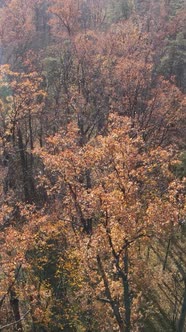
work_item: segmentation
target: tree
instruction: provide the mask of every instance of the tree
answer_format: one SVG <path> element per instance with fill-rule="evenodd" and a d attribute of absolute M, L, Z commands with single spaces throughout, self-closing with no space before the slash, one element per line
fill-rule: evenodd
<path fill-rule="evenodd" d="M 185 113 L 183 57 L 184 43 L 182 1 L 120 1 L 91 0 L 45 1 L 9 0 L 0 2 L 0 25 L 1 61 L 6 64 L 0 67 L 0 260 L 0 329 L 9 332 L 16 330 L 41 332 L 46 331 L 93 332 L 120 331 L 183 331 L 185 327 L 185 158 Z"/>
<path fill-rule="evenodd" d="M 1 135 L 3 143 L 3 152 L 5 160 L 5 166 L 8 167 L 7 178 L 5 178 L 4 187 L 4 193 L 7 194 L 10 188 L 17 188 L 17 194 L 22 196 L 26 202 L 31 202 L 34 196 L 34 183 L 32 171 L 33 164 L 32 153 L 34 146 L 34 140 L 39 139 L 42 118 L 42 114 L 45 97 L 45 93 L 41 88 L 41 84 L 42 80 L 36 72 L 28 74 L 17 73 L 10 70 L 9 65 L 1 66 L 1 96 L 2 108 L 1 113 L 2 131 Z M 35 123 L 34 129 L 33 127 L 33 123 Z M 20 190 L 24 190 L 21 194 Z"/>
<path fill-rule="evenodd" d="M 46 167 L 56 179 L 55 183 L 50 190 L 52 197 L 55 193 L 60 218 L 70 221 L 81 246 L 83 262 L 95 291 L 94 300 L 101 301 L 106 306 L 110 305 L 113 317 L 120 331 L 130 331 L 135 329 L 143 311 L 143 296 L 151 290 L 150 280 L 145 278 L 153 274 L 153 263 L 145 267 L 146 261 L 146 253 L 150 242 L 172 231 L 172 227 L 178 228 L 178 210 L 177 204 L 174 200 L 176 189 L 172 174 L 169 169 L 169 165 L 172 158 L 171 153 L 161 148 L 157 148 L 146 151 L 143 141 L 139 135 L 135 138 L 131 138 L 132 129 L 129 119 L 115 116 L 111 116 L 107 130 L 107 135 L 93 139 L 83 147 L 78 146 L 77 129 L 70 126 L 64 142 L 58 135 L 48 141 L 47 150 L 41 152 L 41 156 Z M 82 230 L 90 236 L 88 243 L 78 235 Z M 87 186 L 85 173 L 89 170 L 91 184 Z M 147 279 L 150 284 L 147 288 Z M 184 213 L 180 208 L 179 213 Z M 52 159 L 48 151 L 52 154 Z M 158 278 L 154 276 L 154 281 Z"/>

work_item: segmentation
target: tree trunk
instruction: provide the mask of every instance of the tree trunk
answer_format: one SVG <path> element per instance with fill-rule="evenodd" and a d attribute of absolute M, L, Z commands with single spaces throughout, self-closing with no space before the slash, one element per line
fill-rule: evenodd
<path fill-rule="evenodd" d="M 106 273 L 105 273 L 103 265 L 101 259 L 99 255 L 97 255 L 97 261 L 99 270 L 103 280 L 105 289 L 105 293 L 109 303 L 110 303 L 111 307 L 112 307 L 113 313 L 117 322 L 119 329 L 120 332 L 126 332 L 125 326 L 120 313 L 118 305 L 112 298 L 111 292 L 109 286 L 109 282 Z"/>
<path fill-rule="evenodd" d="M 185 282 L 184 296 L 182 305 L 180 317 L 179 319 L 177 332 L 182 332 L 186 331 L 184 329 L 185 320 L 186 316 L 186 279 Z"/>
<path fill-rule="evenodd" d="M 19 307 L 19 300 L 16 295 L 16 293 L 14 289 L 12 289 L 10 293 L 10 304 L 12 308 L 14 316 L 14 318 L 17 323 L 14 328 L 14 332 L 15 331 L 23 332 L 23 328 L 22 325 L 20 312 Z"/>
<path fill-rule="evenodd" d="M 168 258 L 169 251 L 171 242 L 171 238 L 169 238 L 166 251 L 165 259 L 163 265 L 163 271 L 165 271 Z"/>
<path fill-rule="evenodd" d="M 23 184 L 25 200 L 27 202 L 29 202 L 29 191 L 28 186 L 27 169 L 27 165 L 26 163 L 24 149 L 22 135 L 20 128 L 18 131 L 18 144 L 20 156 L 22 172 L 23 176 Z"/>
<path fill-rule="evenodd" d="M 29 115 L 28 119 L 29 127 L 30 141 L 30 149 L 33 150 L 34 149 L 33 138 L 32 122 L 32 120 L 31 113 L 29 110 Z"/>
<path fill-rule="evenodd" d="M 125 332 L 130 332 L 131 330 L 131 307 L 130 290 L 128 276 L 128 269 L 129 271 L 128 264 L 128 248 L 126 248 L 124 254 L 124 259 L 123 257 L 124 265 L 124 274 L 122 274 L 122 278 L 124 290 L 124 298 L 125 316 L 125 323 L 126 325 Z"/>

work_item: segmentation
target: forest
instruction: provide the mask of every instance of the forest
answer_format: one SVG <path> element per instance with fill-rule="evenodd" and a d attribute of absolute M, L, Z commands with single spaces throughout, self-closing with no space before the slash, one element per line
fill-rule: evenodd
<path fill-rule="evenodd" d="M 0 0 L 0 331 L 11 332 L 186 332 L 186 116 L 186 13 L 184 0 Z"/>

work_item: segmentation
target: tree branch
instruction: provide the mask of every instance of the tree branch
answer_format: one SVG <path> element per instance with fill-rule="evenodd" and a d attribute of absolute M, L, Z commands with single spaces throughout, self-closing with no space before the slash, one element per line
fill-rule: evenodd
<path fill-rule="evenodd" d="M 9 287 L 7 291 L 4 295 L 0 300 L 0 309 L 1 307 L 2 306 L 5 299 L 8 294 L 9 294 L 13 287 L 16 282 L 17 279 L 19 275 L 20 269 L 21 271 L 22 264 L 20 264 L 15 275 L 15 278 Z"/>
<path fill-rule="evenodd" d="M 0 331 L 11 326 L 15 325 L 21 321 L 24 320 L 24 319 L 28 314 L 30 312 L 30 308 L 18 321 L 14 321 L 14 322 L 8 324 L 1 327 L 0 326 Z"/>

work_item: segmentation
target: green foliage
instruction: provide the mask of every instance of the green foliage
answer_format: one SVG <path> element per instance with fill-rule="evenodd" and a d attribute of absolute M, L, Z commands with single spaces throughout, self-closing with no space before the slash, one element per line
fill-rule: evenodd
<path fill-rule="evenodd" d="M 40 285 L 46 293 L 50 294 L 50 299 L 48 303 L 48 310 L 46 306 L 45 311 L 48 311 L 48 320 L 36 324 L 36 328 L 40 327 L 47 328 L 55 332 L 59 331 L 70 332 L 76 331 L 75 326 L 80 324 L 80 318 L 79 314 L 80 310 L 78 302 L 76 303 L 73 302 L 73 297 L 81 286 L 81 279 L 79 275 L 79 262 L 74 253 L 67 250 L 65 237 L 59 233 L 57 234 L 53 233 L 53 237 L 49 237 L 45 234 L 41 232 L 38 235 L 36 242 L 37 243 L 34 249 L 27 252 L 26 256 L 28 261 L 31 266 L 31 270 L 34 278 L 38 279 Z M 41 309 L 44 304 L 45 299 L 41 297 Z"/>
<path fill-rule="evenodd" d="M 113 2 L 112 0 L 111 0 L 108 6 L 108 17 L 110 21 L 116 22 L 123 19 L 128 19 L 132 13 L 133 9 L 133 1 L 131 0 L 117 0 Z"/>
<path fill-rule="evenodd" d="M 167 40 L 167 46 L 165 49 L 165 55 L 162 57 L 160 65 L 160 70 L 164 75 L 167 79 L 175 75 L 178 86 L 182 88 L 184 91 L 186 88 L 186 76 L 185 72 L 186 62 L 186 40 L 183 32 L 181 32 L 176 35 L 176 38 L 172 38 Z"/>
<path fill-rule="evenodd" d="M 170 11 L 170 15 L 174 15 L 173 16 L 177 14 L 180 10 L 184 10 L 185 6 L 185 1 L 183 0 L 170 0 L 169 3 Z"/>
<path fill-rule="evenodd" d="M 186 152 L 183 152 L 180 157 L 180 162 L 176 164 L 173 167 L 172 165 L 172 169 L 174 173 L 176 176 L 177 177 L 181 179 L 184 177 L 186 177 Z"/>

